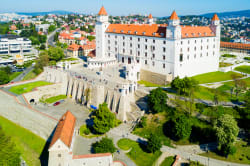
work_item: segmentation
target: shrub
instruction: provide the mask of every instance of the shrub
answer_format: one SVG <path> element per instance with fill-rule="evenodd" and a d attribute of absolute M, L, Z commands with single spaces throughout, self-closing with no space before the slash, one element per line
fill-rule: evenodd
<path fill-rule="evenodd" d="M 147 126 L 147 118 L 144 116 L 143 116 L 138 124 L 138 127 L 143 128 Z"/>
<path fill-rule="evenodd" d="M 90 134 L 90 130 L 86 125 L 82 125 L 80 128 L 80 135 L 85 135 L 83 134 L 88 135 Z"/>
<path fill-rule="evenodd" d="M 177 117 L 173 122 L 174 123 L 173 125 L 172 132 L 175 136 L 175 138 L 179 140 L 180 139 L 190 138 L 189 137 L 191 133 L 192 127 L 190 120 L 189 121 L 189 117 L 188 119 L 185 115 L 181 115 Z"/>
<path fill-rule="evenodd" d="M 147 149 L 151 152 L 153 152 L 153 153 L 159 150 L 160 150 L 160 149 L 162 146 L 161 140 L 160 139 L 157 135 L 153 134 L 152 133 L 148 139 L 147 145 Z"/>
<path fill-rule="evenodd" d="M 222 57 L 235 58 L 236 56 L 237 55 L 228 54 L 224 54 L 220 56 Z"/>
<path fill-rule="evenodd" d="M 244 57 L 244 60 L 249 60 L 250 62 L 250 57 Z"/>
<path fill-rule="evenodd" d="M 93 149 L 95 153 L 109 153 L 107 152 L 113 153 L 117 150 L 116 149 L 114 145 L 113 140 L 106 137 L 103 138 L 98 142 L 93 143 L 92 146 Z"/>
<path fill-rule="evenodd" d="M 149 106 L 151 110 L 153 113 L 157 113 L 161 112 L 166 109 L 166 104 L 168 97 L 166 93 L 164 92 L 162 88 L 158 88 L 153 90 L 152 90 L 148 96 L 148 100 Z"/>

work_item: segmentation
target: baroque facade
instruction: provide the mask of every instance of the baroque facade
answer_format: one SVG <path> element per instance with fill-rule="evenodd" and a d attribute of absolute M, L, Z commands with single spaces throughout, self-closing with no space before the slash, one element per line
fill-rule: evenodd
<path fill-rule="evenodd" d="M 219 66 L 220 34 L 220 30 L 221 28 L 219 19 L 216 13 L 213 17 L 210 25 L 206 26 L 190 26 L 180 25 L 180 20 L 175 11 L 172 14 L 169 20 L 169 24 L 155 24 L 151 13 L 148 18 L 147 24 L 110 24 L 108 21 L 108 15 L 104 7 L 102 7 L 98 14 L 98 20 L 96 24 L 96 57 L 89 59 L 88 64 L 90 68 L 99 67 L 103 67 L 114 64 L 118 62 L 128 65 L 132 64 L 139 65 L 141 70 L 154 74 L 154 73 L 167 78 L 172 79 L 177 76 L 181 77 L 192 76 L 203 73 L 217 71 Z"/>

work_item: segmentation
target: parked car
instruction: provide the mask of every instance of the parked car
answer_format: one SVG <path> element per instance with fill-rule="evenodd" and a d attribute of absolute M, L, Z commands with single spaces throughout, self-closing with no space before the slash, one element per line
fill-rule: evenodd
<path fill-rule="evenodd" d="M 58 102 L 56 102 L 52 105 L 55 106 L 56 106 L 60 104 L 59 100 Z"/>

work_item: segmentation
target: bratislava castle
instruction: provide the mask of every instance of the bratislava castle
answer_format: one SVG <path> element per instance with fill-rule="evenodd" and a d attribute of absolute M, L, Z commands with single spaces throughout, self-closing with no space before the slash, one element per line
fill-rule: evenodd
<path fill-rule="evenodd" d="M 220 30 L 221 28 L 219 19 L 216 13 L 213 17 L 210 25 L 206 26 L 198 26 L 194 25 L 190 26 L 180 25 L 180 20 L 175 11 L 172 14 L 169 20 L 169 24 L 154 24 L 154 20 L 151 14 L 148 17 L 147 24 L 110 24 L 108 21 L 108 15 L 104 7 L 99 10 L 96 26 L 96 57 L 89 60 L 89 67 L 103 67 L 114 64 L 118 62 L 126 65 L 134 64 L 138 64 L 143 71 L 164 76 L 171 76 L 172 79 L 178 76 L 180 77 L 191 76 L 208 72 L 217 71 L 219 66 Z"/>

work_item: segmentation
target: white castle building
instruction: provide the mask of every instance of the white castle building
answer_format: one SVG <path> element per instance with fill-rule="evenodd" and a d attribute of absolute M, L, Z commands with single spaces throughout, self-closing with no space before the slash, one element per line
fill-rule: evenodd
<path fill-rule="evenodd" d="M 140 65 L 140 73 L 137 75 L 144 79 L 144 77 L 156 78 L 160 78 L 166 81 L 170 81 L 175 77 L 193 76 L 199 74 L 210 72 L 217 71 L 219 66 L 220 34 L 220 30 L 221 28 L 219 19 L 216 14 L 212 17 L 211 25 L 205 26 L 190 26 L 180 25 L 180 20 L 175 11 L 172 14 L 169 20 L 169 24 L 155 24 L 151 13 L 148 18 L 148 24 L 109 24 L 108 19 L 108 15 L 104 7 L 99 10 L 96 26 L 96 57 L 89 59 L 88 64 L 89 68 L 98 67 L 103 67 L 118 63 Z"/>

